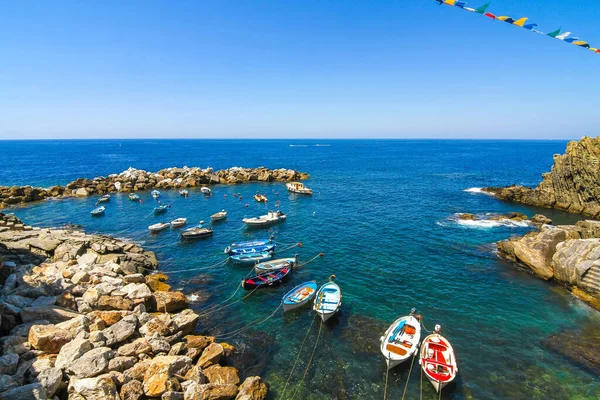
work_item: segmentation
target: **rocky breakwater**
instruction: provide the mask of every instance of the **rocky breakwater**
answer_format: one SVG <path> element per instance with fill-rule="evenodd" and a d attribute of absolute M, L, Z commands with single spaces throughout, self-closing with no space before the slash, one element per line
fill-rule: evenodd
<path fill-rule="evenodd" d="M 503 188 L 487 188 L 483 190 L 493 194 L 500 199 L 535 206 L 547 208 L 554 208 L 580 214 L 600 220 L 600 138 L 583 137 L 581 140 L 569 142 L 564 155 L 555 155 L 551 171 L 542 175 L 543 180 L 536 188 L 532 188 L 515 185 Z"/>
<path fill-rule="evenodd" d="M 571 290 L 574 294 L 594 307 L 600 310 L 600 221 L 587 220 L 578 222 L 574 225 L 561 225 L 557 226 L 543 225 L 540 230 L 531 232 L 521 237 L 516 237 L 497 243 L 499 255 L 526 268 L 544 280 L 553 280 Z"/>
<path fill-rule="evenodd" d="M 181 168 L 168 168 L 156 172 L 152 172 L 131 168 L 118 174 L 112 174 L 106 177 L 98 177 L 91 179 L 81 178 L 69 183 L 65 186 L 53 186 L 49 188 L 38 188 L 30 186 L 0 186 L 0 209 L 15 205 L 38 201 L 49 198 L 70 197 L 85 197 L 116 192 L 130 192 L 154 189 L 169 189 L 188 188 L 212 184 L 238 184 L 250 182 L 266 182 L 279 181 L 284 182 L 307 179 L 310 175 L 288 169 L 269 169 L 264 167 L 250 168 L 233 167 L 228 169 L 215 171 L 211 168 L 183 167 Z"/>
<path fill-rule="evenodd" d="M 217 342 L 214 337 L 193 335 L 200 317 L 187 307 L 188 301 L 182 292 L 171 291 L 164 274 L 146 274 L 158 266 L 154 255 L 135 244 L 102 236 L 87 235 L 78 231 L 42 229 L 28 232 L 9 230 L 0 233 L 0 301 L 1 315 L 0 332 L 0 398 L 6 400 L 43 399 L 103 400 L 168 399 L 172 400 L 227 399 L 249 400 L 266 398 L 267 386 L 259 377 L 248 377 L 242 382 L 237 369 L 223 365 L 235 350 L 234 346 Z"/>

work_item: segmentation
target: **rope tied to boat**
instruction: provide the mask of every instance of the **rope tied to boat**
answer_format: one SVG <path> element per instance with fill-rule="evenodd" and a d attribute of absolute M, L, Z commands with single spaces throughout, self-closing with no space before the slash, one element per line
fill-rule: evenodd
<path fill-rule="evenodd" d="M 407 389 L 414 363 L 415 358 L 416 359 L 418 351 L 418 345 L 417 348 L 416 348 L 412 358 L 411 364 L 407 378 L 402 398 L 402 400 L 404 400 L 407 392 Z"/>
<path fill-rule="evenodd" d="M 175 273 L 187 272 L 192 271 L 205 270 L 217 267 L 225 264 L 229 261 L 229 257 L 228 257 L 223 260 L 215 264 L 204 267 L 193 268 L 181 270 L 169 271 L 159 271 L 156 269 L 151 269 L 139 266 L 137 268 L 145 270 L 151 272 L 158 272 L 166 274 Z"/>
<path fill-rule="evenodd" d="M 291 398 L 291 399 L 295 398 L 295 396 L 299 389 L 301 384 L 302 384 L 305 379 L 308 372 L 315 353 L 324 323 L 322 319 L 321 322 L 317 336 L 315 340 L 315 344 L 312 351 L 311 355 L 308 361 L 302 378 L 296 387 L 296 388 Z"/>
<path fill-rule="evenodd" d="M 388 382 L 389 370 L 390 368 L 386 365 L 385 383 L 384 386 L 384 393 L 383 400 L 387 400 L 387 394 Z M 389 359 L 391 355 L 388 351 L 388 357 Z"/>
<path fill-rule="evenodd" d="M 197 315 L 200 317 L 206 316 L 214 312 L 224 309 L 245 299 L 255 292 L 260 286 L 256 287 L 246 295 L 240 299 L 237 300 L 229 304 L 224 304 L 233 298 L 242 287 L 241 283 L 237 288 L 232 295 L 225 300 L 211 306 L 206 309 L 204 313 Z M 249 272 L 243 279 L 247 278 L 247 277 L 253 273 L 255 267 L 253 267 Z"/>
<path fill-rule="evenodd" d="M 251 323 L 246 326 L 241 328 L 217 337 L 218 338 L 222 340 L 226 340 L 230 339 L 239 334 L 251 328 L 261 324 L 265 322 L 274 316 L 277 311 L 282 307 L 282 303 L 281 302 L 272 313 L 267 317 L 261 320 L 258 320 Z"/>
<path fill-rule="evenodd" d="M 291 378 L 298 362 L 303 348 L 307 338 L 308 338 L 310 332 L 315 320 L 317 315 L 315 314 L 314 314 L 310 324 L 304 338 L 298 351 L 297 356 L 295 360 L 292 368 L 284 386 L 283 391 L 281 397 L 282 399 L 286 398 L 284 396 L 288 385 Z"/>
<path fill-rule="evenodd" d="M 317 259 L 317 258 L 325 256 L 324 255 L 324 253 L 320 253 L 318 254 L 309 260 L 303 263 L 298 264 L 296 267 L 297 268 L 303 267 Z"/>
<path fill-rule="evenodd" d="M 280 250 L 278 251 L 286 251 L 291 249 L 295 247 L 302 247 L 302 243 L 298 242 L 298 243 L 291 245 L 290 246 Z"/>

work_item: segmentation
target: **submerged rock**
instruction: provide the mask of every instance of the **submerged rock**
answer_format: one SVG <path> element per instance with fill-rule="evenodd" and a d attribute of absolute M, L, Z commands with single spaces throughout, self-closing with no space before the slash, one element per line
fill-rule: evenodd
<path fill-rule="evenodd" d="M 572 362 L 600 376 L 600 332 L 590 328 L 586 328 L 581 330 L 566 330 L 552 335 L 542 341 L 543 345 L 567 358 Z"/>

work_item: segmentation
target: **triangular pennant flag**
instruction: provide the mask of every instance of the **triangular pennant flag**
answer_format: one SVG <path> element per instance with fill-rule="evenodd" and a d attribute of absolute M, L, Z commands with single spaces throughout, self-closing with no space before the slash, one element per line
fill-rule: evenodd
<path fill-rule="evenodd" d="M 482 15 L 486 13 L 487 8 L 489 7 L 491 3 L 488 3 L 476 9 L 475 10 L 476 13 L 482 14 Z"/>
<path fill-rule="evenodd" d="M 511 25 L 514 21 L 515 20 L 510 17 L 506 16 L 500 16 L 496 19 L 509 23 L 511 23 Z"/>
<path fill-rule="evenodd" d="M 573 37 L 569 38 L 565 38 L 564 41 L 568 43 L 572 43 L 580 40 L 580 39 L 576 37 Z"/>
<path fill-rule="evenodd" d="M 484 14 L 485 16 L 490 18 L 494 20 L 496 19 L 496 16 L 495 15 L 488 12 Z"/>
<path fill-rule="evenodd" d="M 559 29 L 553 32 L 546 34 L 549 36 L 555 38 L 561 33 L 561 29 L 563 28 L 559 28 Z"/>
<path fill-rule="evenodd" d="M 525 23 L 528 19 L 529 18 L 524 17 L 514 22 L 513 24 L 517 26 L 523 27 Z"/>
<path fill-rule="evenodd" d="M 450 6 L 454 6 L 456 1 L 457 0 L 444 0 L 444 4 L 446 4 Z"/>
<path fill-rule="evenodd" d="M 525 29 L 532 30 L 539 25 L 535 24 L 528 24 L 523 26 Z"/>
<path fill-rule="evenodd" d="M 573 43 L 575 45 L 586 48 L 590 48 L 590 46 L 587 42 L 583 41 L 577 41 Z"/>
<path fill-rule="evenodd" d="M 466 2 L 456 1 L 455 6 L 459 8 L 465 9 L 466 4 L 467 4 Z"/>
<path fill-rule="evenodd" d="M 564 40 L 569 36 L 571 35 L 571 32 L 567 32 L 556 36 L 555 38 L 560 40 Z"/>
<path fill-rule="evenodd" d="M 463 9 L 471 12 L 476 12 L 476 10 L 472 8 L 468 7 L 464 7 Z"/>

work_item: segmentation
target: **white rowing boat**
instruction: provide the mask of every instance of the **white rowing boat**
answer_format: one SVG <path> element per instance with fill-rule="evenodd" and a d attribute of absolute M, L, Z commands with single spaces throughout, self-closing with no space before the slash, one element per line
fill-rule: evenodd
<path fill-rule="evenodd" d="M 393 368 L 415 355 L 418 349 L 421 336 L 421 326 L 419 321 L 414 315 L 416 310 L 412 309 L 410 315 L 399 318 L 391 325 L 380 339 L 380 349 L 386 360 L 388 369 Z"/>

